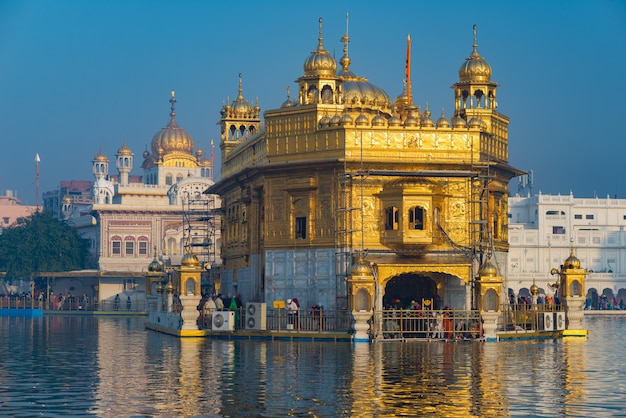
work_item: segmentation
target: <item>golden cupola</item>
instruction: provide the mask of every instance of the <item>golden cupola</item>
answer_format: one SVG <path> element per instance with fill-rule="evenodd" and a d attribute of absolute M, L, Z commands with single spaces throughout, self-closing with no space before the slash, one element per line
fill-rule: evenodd
<path fill-rule="evenodd" d="M 319 32 L 318 45 L 315 51 L 313 51 L 305 61 L 304 66 L 304 77 L 334 77 L 337 70 L 337 63 L 330 53 L 326 50 L 323 44 L 322 29 L 322 20 L 320 17 L 319 22 Z"/>
<path fill-rule="evenodd" d="M 564 262 L 564 268 L 569 269 L 579 269 L 581 264 L 580 260 L 575 256 L 573 246 L 572 248 L 569 256 Z"/>
<path fill-rule="evenodd" d="M 170 120 L 166 127 L 163 128 L 154 135 L 151 144 L 152 155 L 161 157 L 166 154 L 176 152 L 193 155 L 194 151 L 194 142 L 190 134 L 178 125 L 175 119 L 176 114 L 175 111 L 175 92 L 172 90 Z"/>
<path fill-rule="evenodd" d="M 118 149 L 117 154 L 121 156 L 124 155 L 124 156 L 133 155 L 132 151 L 125 143 Z"/>
<path fill-rule="evenodd" d="M 458 72 L 460 81 L 463 82 L 487 82 L 491 80 L 492 71 L 491 67 L 477 51 L 476 30 L 476 25 L 473 26 L 474 34 L 473 51 L 461 66 Z"/>
<path fill-rule="evenodd" d="M 245 98 L 243 94 L 242 79 L 242 74 L 239 72 L 239 85 L 237 98 L 231 103 L 225 104 L 220 112 L 223 118 L 246 119 L 255 119 L 259 117 L 260 109 L 258 103 L 254 106 L 249 103 Z"/>
<path fill-rule="evenodd" d="M 108 159 L 101 149 L 94 157 L 93 160 L 93 162 L 108 162 Z"/>

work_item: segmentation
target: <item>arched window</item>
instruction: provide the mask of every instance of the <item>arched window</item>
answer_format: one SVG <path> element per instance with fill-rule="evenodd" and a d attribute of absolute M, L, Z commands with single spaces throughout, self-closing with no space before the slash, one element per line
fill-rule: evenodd
<path fill-rule="evenodd" d="M 172 185 L 172 176 L 171 174 L 167 174 L 166 177 L 166 185 Z"/>
<path fill-rule="evenodd" d="M 486 291 L 484 298 L 484 303 L 483 310 L 486 311 L 497 311 L 498 300 L 497 299 L 497 294 L 495 290 L 491 289 L 490 289 Z"/>
<path fill-rule="evenodd" d="M 422 230 L 424 229 L 424 209 L 420 207 L 414 207 L 409 209 L 409 229 Z"/>
<path fill-rule="evenodd" d="M 322 99 L 322 103 L 327 104 L 332 104 L 333 100 L 333 92 L 331 87 L 329 86 L 324 86 L 322 89 L 322 95 L 321 93 Z"/>
<path fill-rule="evenodd" d="M 398 208 L 393 206 L 385 208 L 385 230 L 397 230 L 398 228 Z"/>

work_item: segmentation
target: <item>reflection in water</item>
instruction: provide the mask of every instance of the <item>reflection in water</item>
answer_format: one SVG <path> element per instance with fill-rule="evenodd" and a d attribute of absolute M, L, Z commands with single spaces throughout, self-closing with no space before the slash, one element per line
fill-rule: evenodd
<path fill-rule="evenodd" d="M 507 341 L 498 343 L 425 341 L 361 344 L 272 341 L 230 341 L 192 338 L 183 340 L 145 330 L 142 318 L 46 316 L 42 318 L 23 318 L 0 317 L 0 355 L 3 361 L 0 371 L 0 415 L 17 416 L 93 415 L 102 417 L 119 416 L 276 416 L 299 415 L 336 416 L 420 416 L 428 414 L 443 416 L 573 415 L 580 416 L 619 414 L 626 398 L 624 381 L 617 367 L 626 352 L 617 335 L 623 335 L 626 327 L 623 318 L 586 318 L 590 340 Z"/>

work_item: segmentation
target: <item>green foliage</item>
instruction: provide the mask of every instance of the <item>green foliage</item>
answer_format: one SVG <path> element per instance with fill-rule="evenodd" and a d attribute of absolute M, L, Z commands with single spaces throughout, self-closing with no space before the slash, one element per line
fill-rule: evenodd
<path fill-rule="evenodd" d="M 6 279 L 29 278 L 41 272 L 53 272 L 68 271 L 86 268 L 88 257 L 88 241 L 81 238 L 74 228 L 44 212 L 37 212 L 24 220 L 23 224 L 5 228 L 0 236 L 0 271 L 6 272 Z"/>

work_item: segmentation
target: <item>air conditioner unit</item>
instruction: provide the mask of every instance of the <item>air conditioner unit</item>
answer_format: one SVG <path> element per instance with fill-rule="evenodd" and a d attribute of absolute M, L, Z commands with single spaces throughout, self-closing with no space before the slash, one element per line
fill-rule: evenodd
<path fill-rule="evenodd" d="M 557 330 L 562 331 L 560 330 L 565 330 L 566 322 L 565 312 L 555 312 L 554 315 L 554 328 Z"/>
<path fill-rule="evenodd" d="M 248 330 L 266 330 L 266 321 L 267 323 L 266 312 L 267 312 L 266 303 L 249 302 L 246 306 L 245 328 Z"/>
<path fill-rule="evenodd" d="M 233 331 L 235 322 L 234 311 L 214 311 L 212 317 L 212 331 Z"/>
<path fill-rule="evenodd" d="M 538 330 L 545 331 L 553 331 L 554 329 L 554 314 L 551 312 L 542 312 L 538 313 Z"/>

